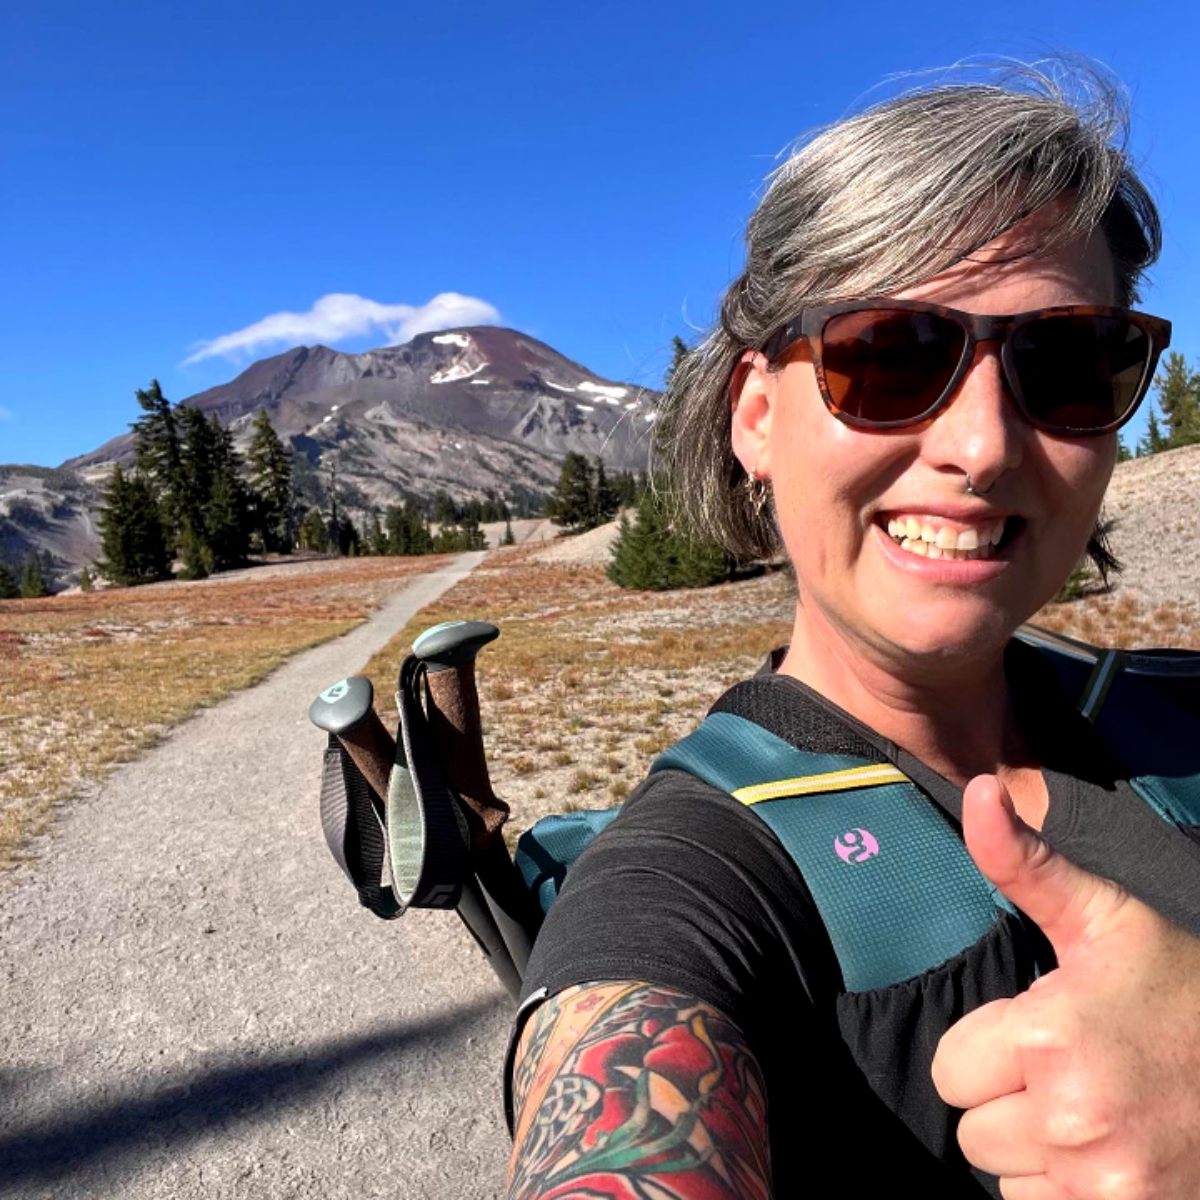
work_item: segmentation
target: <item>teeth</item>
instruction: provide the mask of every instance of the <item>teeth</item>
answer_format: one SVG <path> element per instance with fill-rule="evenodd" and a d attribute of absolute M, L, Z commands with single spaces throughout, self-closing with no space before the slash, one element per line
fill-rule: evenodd
<path fill-rule="evenodd" d="M 915 540 L 907 537 L 901 544 L 901 548 L 912 553 L 922 556 L 927 554 L 927 544 L 919 539 Z"/>
<path fill-rule="evenodd" d="M 915 553 L 927 553 L 931 549 L 941 552 L 930 556 L 937 558 L 990 557 L 992 549 L 1003 539 L 1006 521 L 1002 519 L 984 528 L 970 528 L 959 531 L 947 526 L 935 527 L 932 523 L 911 517 L 888 519 L 887 530 L 889 535 L 908 549 L 912 546 L 924 546 L 925 550 L 916 550 Z"/>
<path fill-rule="evenodd" d="M 945 552 L 935 543 L 927 545 L 927 556 L 931 559 L 939 559 L 944 556 Z"/>

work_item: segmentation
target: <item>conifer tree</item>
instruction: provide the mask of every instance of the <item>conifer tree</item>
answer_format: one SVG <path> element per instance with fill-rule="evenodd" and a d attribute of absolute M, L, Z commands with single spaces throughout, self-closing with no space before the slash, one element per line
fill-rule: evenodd
<path fill-rule="evenodd" d="M 128 477 L 118 464 L 105 490 L 100 521 L 102 559 L 98 565 L 107 579 L 119 586 L 131 586 L 171 577 L 171 556 L 154 488 L 146 477 L 137 471 Z"/>
<path fill-rule="evenodd" d="M 0 560 L 0 600 L 17 598 L 21 594 L 11 572 L 4 563 Z"/>
<path fill-rule="evenodd" d="M 292 503 L 293 485 L 291 456 L 276 433 L 265 410 L 259 408 L 254 420 L 252 437 L 247 453 L 250 486 L 253 492 L 256 530 L 264 551 L 289 553 L 294 545 L 294 531 L 292 527 Z"/>
<path fill-rule="evenodd" d="M 515 537 L 511 523 L 511 519 L 505 518 L 505 530 L 502 538 L 500 544 L 506 546 L 515 545 Z"/>
<path fill-rule="evenodd" d="M 664 386 L 668 388 L 677 370 L 690 351 L 688 347 L 681 337 L 675 335 L 672 339 L 672 359 L 664 376 Z"/>
<path fill-rule="evenodd" d="M 1171 351 L 1168 355 L 1154 385 L 1166 429 L 1163 448 L 1173 448 L 1200 443 L 1200 373 L 1191 369 L 1182 353 Z"/>
<path fill-rule="evenodd" d="M 1138 451 L 1139 456 L 1155 454 L 1169 447 L 1167 441 L 1163 435 L 1160 428 L 1154 406 L 1150 405 L 1146 435 L 1139 444 Z"/>
<path fill-rule="evenodd" d="M 557 486 L 546 505 L 546 514 L 553 523 L 560 525 L 570 532 L 580 532 L 595 527 L 596 506 L 595 481 L 591 466 L 585 456 L 572 451 L 567 453 L 563 461 Z"/>
<path fill-rule="evenodd" d="M 309 509 L 302 520 L 298 534 L 298 544 L 303 549 L 318 552 L 325 552 L 328 548 L 328 537 L 325 523 L 318 508 L 314 507 Z"/>
<path fill-rule="evenodd" d="M 82 592 L 89 593 L 93 590 L 94 584 L 91 572 L 88 564 L 84 564 L 81 570 L 79 581 L 79 586 Z"/>
<path fill-rule="evenodd" d="M 616 515 L 620 507 L 620 498 L 616 489 L 609 481 L 602 458 L 597 455 L 595 462 L 592 526 L 595 527 L 611 521 Z"/>
<path fill-rule="evenodd" d="M 169 546 L 175 547 L 180 540 L 182 516 L 181 506 L 182 466 L 180 435 L 175 411 L 163 394 L 158 379 L 152 379 L 148 388 L 135 390 L 135 397 L 144 414 L 131 425 L 134 434 L 137 469 L 154 491 Z"/>
<path fill-rule="evenodd" d="M 35 551 L 31 551 L 27 557 L 22 569 L 19 590 L 22 598 L 41 598 L 50 594 L 40 558 Z"/>
<path fill-rule="evenodd" d="M 661 590 L 670 588 L 706 586 L 730 578 L 733 564 L 728 555 L 714 544 L 695 542 L 672 530 L 660 497 L 651 487 L 641 494 L 633 522 L 623 514 L 608 571 L 609 578 L 622 587 L 640 590 Z"/>
<path fill-rule="evenodd" d="M 387 555 L 387 537 L 381 524 L 377 513 L 372 511 L 364 533 L 364 548 L 367 553 L 373 556 Z"/>

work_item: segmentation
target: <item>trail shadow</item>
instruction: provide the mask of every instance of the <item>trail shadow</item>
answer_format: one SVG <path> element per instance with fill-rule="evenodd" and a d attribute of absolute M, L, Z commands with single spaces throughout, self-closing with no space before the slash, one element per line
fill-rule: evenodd
<path fill-rule="evenodd" d="M 146 1089 L 93 1104 L 85 1103 L 52 1119 L 17 1130 L 9 1126 L 0 1139 L 0 1195 L 20 1183 L 55 1181 L 92 1165 L 142 1157 L 155 1150 L 154 1141 L 168 1137 L 173 1145 L 203 1136 L 228 1125 L 263 1118 L 273 1106 L 322 1091 L 341 1074 L 367 1063 L 396 1062 L 412 1044 L 447 1037 L 504 1006 L 498 997 L 368 1034 L 327 1040 L 265 1062 L 211 1065 L 191 1073 L 158 1078 Z"/>

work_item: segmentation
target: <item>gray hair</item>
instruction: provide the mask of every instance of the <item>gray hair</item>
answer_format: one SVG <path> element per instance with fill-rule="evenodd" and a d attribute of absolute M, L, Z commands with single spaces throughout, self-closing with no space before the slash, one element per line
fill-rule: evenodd
<path fill-rule="evenodd" d="M 757 512 L 730 444 L 730 378 L 743 351 L 762 346 L 771 333 L 805 307 L 902 290 L 943 272 L 1050 202 L 1062 203 L 1064 216 L 1023 251 L 1036 254 L 1075 236 L 1102 231 L 1113 259 L 1119 305 L 1134 303 L 1140 278 L 1159 253 L 1162 232 L 1154 202 L 1125 155 L 1128 112 L 1119 87 L 1093 69 L 1070 71 L 1082 97 L 1072 100 L 1065 86 L 1040 69 L 1022 68 L 998 84 L 956 84 L 919 89 L 824 128 L 795 151 L 774 174 L 748 226 L 746 268 L 726 291 L 717 325 L 674 369 L 655 428 L 655 466 L 677 525 L 745 559 L 778 554 L 780 538 L 770 511 Z"/>

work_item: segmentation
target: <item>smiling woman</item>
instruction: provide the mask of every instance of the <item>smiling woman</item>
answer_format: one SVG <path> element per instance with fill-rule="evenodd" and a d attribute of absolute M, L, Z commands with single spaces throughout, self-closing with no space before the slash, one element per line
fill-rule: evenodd
<path fill-rule="evenodd" d="M 815 1176 L 835 1170 L 846 1193 L 1009 1197 L 1194 1196 L 1200 1188 L 1200 765 L 1194 721 L 1110 657 L 1041 652 L 1013 635 L 1058 589 L 1086 549 L 1107 561 L 1094 531 L 1116 455 L 1116 431 L 1143 399 L 1171 326 L 1129 307 L 1161 240 L 1154 206 L 1118 144 L 1124 118 L 1113 89 L 1094 78 L 1085 104 L 1035 74 L 999 85 L 914 92 L 824 130 L 779 170 L 749 225 L 746 269 L 728 290 L 719 324 L 675 372 L 658 436 L 682 520 L 742 557 L 784 549 L 796 576 L 791 644 L 719 700 L 702 729 L 668 753 L 573 869 L 533 949 L 517 1033 L 512 1197 L 695 1197 L 808 1196 Z"/>

